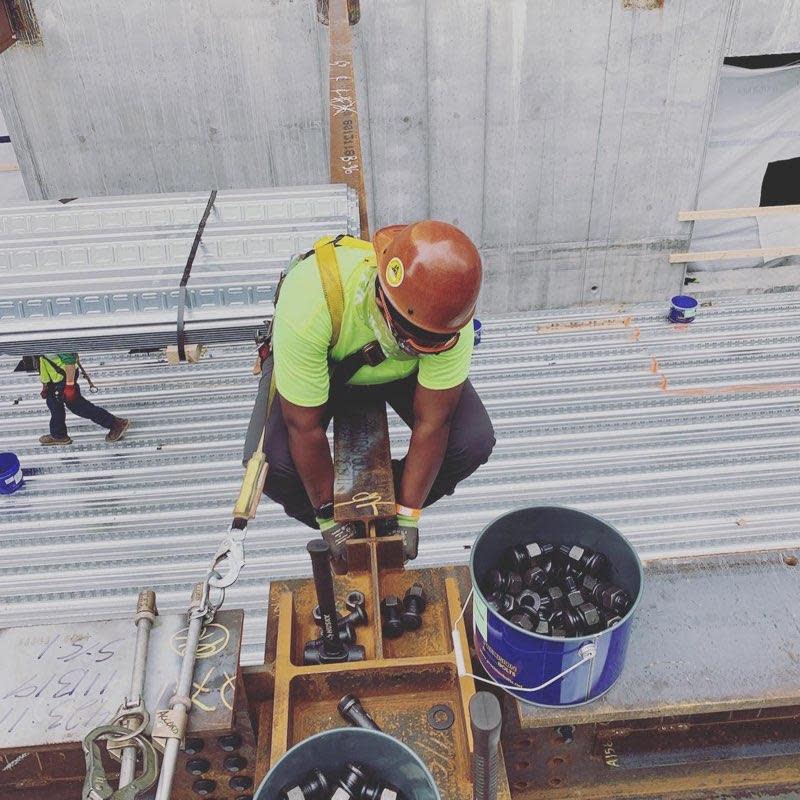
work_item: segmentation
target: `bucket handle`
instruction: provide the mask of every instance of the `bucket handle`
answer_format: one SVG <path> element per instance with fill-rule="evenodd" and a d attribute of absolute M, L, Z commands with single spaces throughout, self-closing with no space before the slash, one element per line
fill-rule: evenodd
<path fill-rule="evenodd" d="M 465 657 L 458 628 L 458 624 L 462 619 L 469 604 L 474 596 L 474 586 L 470 591 L 458 617 L 455 621 L 451 632 L 458 673 L 459 677 L 468 677 L 479 682 L 506 690 L 529 693 L 538 692 L 564 677 L 584 664 L 593 660 L 597 653 L 596 643 L 588 642 L 582 645 L 578 651 L 582 659 L 550 679 L 536 687 L 530 688 L 517 687 L 512 684 L 504 684 L 477 676 L 467 670 Z"/>

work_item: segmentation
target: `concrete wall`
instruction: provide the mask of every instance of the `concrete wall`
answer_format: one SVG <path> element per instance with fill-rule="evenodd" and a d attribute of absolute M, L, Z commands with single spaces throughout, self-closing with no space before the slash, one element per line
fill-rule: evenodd
<path fill-rule="evenodd" d="M 660 9 L 633 8 L 658 3 L 607 0 L 362 0 L 362 20 L 356 29 L 360 108 L 372 226 L 433 216 L 457 222 L 479 242 L 488 266 L 483 306 L 495 310 L 518 310 L 596 300 L 631 300 L 666 296 L 681 286 L 682 269 L 667 265 L 667 251 L 686 248 L 690 230 L 676 221 L 677 211 L 695 204 L 721 61 L 734 41 L 740 51 L 751 38 L 763 45 L 775 23 L 790 24 L 800 15 L 800 0 L 666 0 Z M 0 57 L 0 98 L 32 198 L 317 183 L 327 180 L 327 30 L 316 22 L 314 0 L 103 0 L 32 0 L 42 32 L 42 45 L 16 45 Z"/>

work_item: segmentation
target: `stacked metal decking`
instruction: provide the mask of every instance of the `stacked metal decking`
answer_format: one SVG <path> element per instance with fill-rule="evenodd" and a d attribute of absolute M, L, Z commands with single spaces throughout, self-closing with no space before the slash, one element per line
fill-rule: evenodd
<path fill-rule="evenodd" d="M 800 294 L 729 299 L 701 310 L 695 324 L 677 327 L 666 322 L 664 304 L 630 307 L 569 309 L 484 321 L 483 341 L 476 353 L 472 375 L 496 426 L 498 444 L 490 462 L 455 492 L 423 515 L 420 564 L 466 561 L 473 536 L 490 520 L 518 504 L 559 503 L 591 511 L 619 526 L 646 558 L 800 546 L 800 496 L 796 490 L 800 455 Z M 95 354 L 85 360 L 102 390 L 96 400 L 135 421 L 131 434 L 116 447 L 105 444 L 102 431 L 72 417 L 73 446 L 61 450 L 41 449 L 35 439 L 46 430 L 47 416 L 35 377 L 9 373 L 16 360 L 0 358 L 0 446 L 19 453 L 26 472 L 26 488 L 9 497 L 0 496 L 0 625 L 130 614 L 139 587 L 155 586 L 163 609 L 183 608 L 190 583 L 199 578 L 227 525 L 241 475 L 241 444 L 255 390 L 251 347 L 215 346 L 200 364 L 173 366 L 153 355 Z M 262 653 L 268 580 L 309 572 L 304 543 L 313 535 L 266 499 L 247 537 L 248 565 L 228 600 L 247 609 L 245 662 L 258 662 Z M 391 432 L 394 449 L 407 447 L 408 432 L 394 419 Z"/>
<path fill-rule="evenodd" d="M 0 353 L 26 355 L 66 347 L 85 351 L 119 347 L 128 349 L 162 347 L 176 342 L 180 281 L 210 193 L 191 193 L 34 203 L 0 210 Z M 185 342 L 192 343 L 247 341 L 272 313 L 273 293 L 281 270 L 293 254 L 309 249 L 317 238 L 344 233 L 359 234 L 358 198 L 344 185 L 218 192 L 186 286 Z"/>

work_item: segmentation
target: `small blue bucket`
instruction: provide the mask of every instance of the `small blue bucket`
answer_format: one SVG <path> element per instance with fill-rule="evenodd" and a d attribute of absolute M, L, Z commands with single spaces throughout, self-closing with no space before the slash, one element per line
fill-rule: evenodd
<path fill-rule="evenodd" d="M 482 324 L 480 320 L 476 318 L 473 318 L 474 340 L 474 346 L 478 346 L 481 342 L 482 328 Z"/>
<path fill-rule="evenodd" d="M 313 768 L 318 768 L 332 781 L 342 770 L 344 765 L 352 761 L 363 765 L 375 776 L 398 790 L 409 800 L 441 800 L 441 796 L 428 769 L 419 757 L 405 744 L 382 732 L 358 728 L 338 728 L 313 736 L 295 745 L 271 769 L 254 795 L 254 800 L 275 800 L 281 791 L 296 784 Z"/>
<path fill-rule="evenodd" d="M 698 301 L 693 297 L 686 295 L 678 295 L 671 298 L 671 307 L 669 316 L 669 320 L 674 323 L 691 323 L 695 318 L 698 305 Z"/>
<path fill-rule="evenodd" d="M 0 453 L 0 494 L 5 494 L 9 495 L 21 488 L 24 482 L 23 474 L 18 457 L 13 453 L 8 452 L 4 453 Z"/>
<path fill-rule="evenodd" d="M 521 701 L 541 706 L 560 707 L 584 704 L 600 697 L 612 687 L 622 672 L 630 634 L 631 624 L 641 596 L 643 575 L 640 559 L 630 544 L 616 529 L 592 515 L 565 507 L 548 506 L 525 508 L 513 511 L 490 523 L 478 537 L 472 549 L 470 568 L 473 587 L 473 621 L 474 641 L 479 661 L 490 677 Z M 633 602 L 627 614 L 612 628 L 582 637 L 566 638 L 549 637 L 526 631 L 505 619 L 488 605 L 480 588 L 487 572 L 500 562 L 508 546 L 535 541 L 556 544 L 578 544 L 605 554 L 611 562 L 611 580 L 629 594 Z"/>

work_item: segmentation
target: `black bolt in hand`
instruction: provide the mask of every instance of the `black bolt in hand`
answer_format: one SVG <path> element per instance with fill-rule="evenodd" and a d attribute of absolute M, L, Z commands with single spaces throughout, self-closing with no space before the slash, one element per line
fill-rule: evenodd
<path fill-rule="evenodd" d="M 338 636 L 338 616 L 336 608 L 333 580 L 330 565 L 330 547 L 324 540 L 314 539 L 307 544 L 307 550 L 311 558 L 313 574 L 318 604 L 321 612 L 322 624 L 322 649 L 327 657 L 336 658 L 344 655 L 345 649 Z"/>
<path fill-rule="evenodd" d="M 498 751 L 502 722 L 501 708 L 497 698 L 489 692 L 478 692 L 471 699 L 469 704 L 470 720 L 474 743 L 474 750 L 472 766 L 473 788 L 473 800 L 496 800 L 498 791 Z"/>
<path fill-rule="evenodd" d="M 380 731 L 380 728 L 364 708 L 358 698 L 351 694 L 348 694 L 341 698 L 338 704 L 338 710 L 342 717 L 353 726 L 366 729 Z"/>

